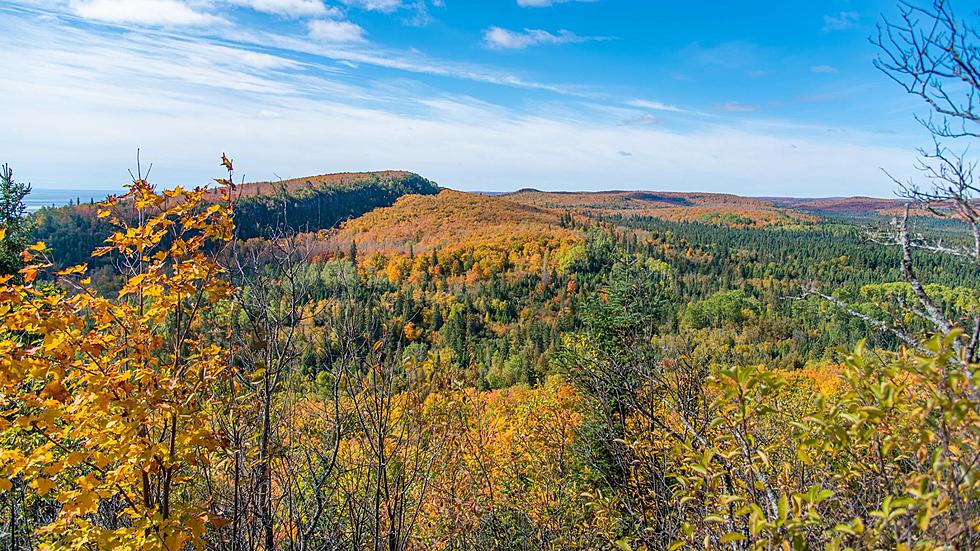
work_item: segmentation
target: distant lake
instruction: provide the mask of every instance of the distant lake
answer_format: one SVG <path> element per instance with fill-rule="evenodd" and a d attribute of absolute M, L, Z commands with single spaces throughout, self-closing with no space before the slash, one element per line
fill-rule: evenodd
<path fill-rule="evenodd" d="M 28 211 L 32 212 L 47 206 L 63 206 L 80 201 L 84 203 L 102 201 L 108 194 L 120 194 L 124 192 L 123 188 L 113 189 L 42 189 L 34 188 L 25 200 Z"/>

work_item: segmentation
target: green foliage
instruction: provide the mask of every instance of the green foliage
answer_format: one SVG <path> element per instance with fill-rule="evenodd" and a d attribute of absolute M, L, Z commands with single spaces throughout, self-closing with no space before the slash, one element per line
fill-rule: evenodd
<path fill-rule="evenodd" d="M 707 213 L 699 216 L 697 221 L 708 224 L 723 225 L 737 227 L 751 226 L 754 221 L 750 218 L 733 213 L 719 213 Z"/>
<path fill-rule="evenodd" d="M 236 236 L 241 239 L 264 237 L 283 231 L 315 231 L 333 228 L 345 220 L 359 216 L 376 208 L 392 205 L 398 197 L 407 194 L 435 194 L 440 190 L 435 183 L 412 173 L 369 173 L 361 175 L 336 175 L 344 177 L 325 180 L 316 178 L 279 184 L 244 184 L 242 195 L 236 203 Z M 104 260 L 89 258 L 89 252 L 101 245 L 102 236 L 112 231 L 110 221 L 96 217 L 97 209 L 90 205 L 43 208 L 33 215 L 37 238 L 48 243 L 57 266 L 68 266 L 89 261 L 95 281 L 108 288 L 117 283 L 112 274 L 112 267 Z"/>
<path fill-rule="evenodd" d="M 646 264 L 633 259 L 628 259 L 614 265 L 606 278 L 606 284 L 601 293 L 586 304 L 581 314 L 585 333 L 599 346 L 615 346 L 630 342 L 640 344 L 651 340 L 668 309 L 667 290 L 670 280 L 664 273 L 648 269 Z"/>
<path fill-rule="evenodd" d="M 30 184 L 16 182 L 13 178 L 13 171 L 7 164 L 0 168 L 0 231 L 4 231 L 5 237 L 0 242 L 0 275 L 14 274 L 24 265 L 20 255 L 32 241 L 33 226 L 27 217 L 25 199 L 31 190 Z"/>
<path fill-rule="evenodd" d="M 588 252 L 584 243 L 581 242 L 560 252 L 556 259 L 556 268 L 559 274 L 568 274 L 573 272 L 580 267 L 588 260 Z"/>
<path fill-rule="evenodd" d="M 684 318 L 685 323 L 692 328 L 699 329 L 710 327 L 718 328 L 727 323 L 740 324 L 757 315 L 759 306 L 756 300 L 746 295 L 745 290 L 738 289 L 718 292 L 705 299 L 691 305 L 685 313 Z"/>
<path fill-rule="evenodd" d="M 400 212 L 409 234 L 401 257 L 379 254 L 384 229 L 363 241 L 329 241 L 342 230 L 304 235 L 296 241 L 312 244 L 287 273 L 274 263 L 283 241 L 261 237 L 299 219 L 306 229 L 326 229 L 325 216 L 352 216 L 399 193 L 427 193 L 426 182 L 398 175 L 392 180 L 291 184 L 278 197 L 246 197 L 236 255 L 257 260 L 234 288 L 236 297 L 254 296 L 251 308 L 222 301 L 213 315 L 228 325 L 235 378 L 251 416 L 222 418 L 219 423 L 233 434 L 243 487 L 229 492 L 230 471 L 213 478 L 221 511 L 254 483 L 261 469 L 278 470 L 271 486 L 283 503 L 315 505 L 312 509 L 250 512 L 255 520 L 275 517 L 271 539 L 312 545 L 395 521 L 351 517 L 349 506 L 423 510 L 411 537 L 433 548 L 574 548 L 667 549 L 673 547 L 762 549 L 934 547 L 949 542 L 970 549 L 978 542 L 977 507 L 977 366 L 965 361 L 964 335 L 926 338 L 917 293 L 903 278 L 898 254 L 862 241 L 858 229 L 838 223 L 762 229 L 640 219 L 599 221 L 568 212 L 535 225 L 547 237 L 528 244 L 535 263 L 452 252 L 453 244 L 412 239 L 412 211 Z M 961 325 L 978 309 L 980 273 L 934 254 L 915 254 L 926 291 L 945 316 Z M 57 251 L 97 239 L 102 222 L 80 207 L 42 210 L 36 217 Z M 869 318 L 893 320 L 917 340 L 899 340 L 822 298 L 800 296 L 803 287 L 821 289 Z M 290 420 L 263 439 L 243 437 L 263 415 Z M 397 497 L 382 497 L 377 482 L 393 482 Z M 489 233 L 472 236 L 475 251 L 485 248 Z M 112 286 L 113 280 L 94 267 L 96 284 Z M 547 239 L 554 222 L 569 240 Z M 427 221 L 462 213 L 436 209 Z M 216 529 L 214 542 L 241 527 Z M 272 330 L 255 328 L 275 318 Z"/>
<path fill-rule="evenodd" d="M 587 321 L 580 337 L 570 339 L 560 358 L 593 406 L 590 430 L 583 432 L 592 468 L 602 476 L 592 504 L 596 516 L 609 519 L 607 537 L 623 548 L 666 548 L 672 544 L 711 548 L 731 545 L 738 549 L 801 548 L 895 548 L 912 541 L 926 549 L 956 541 L 958 548 L 973 548 L 978 538 L 980 481 L 976 458 L 980 448 L 980 405 L 975 384 L 980 365 L 965 364 L 955 346 L 957 335 L 937 336 L 924 343 L 922 352 L 868 350 L 861 342 L 847 357 L 840 371 L 828 368 L 792 373 L 760 366 L 719 363 L 712 350 L 693 349 L 683 332 L 678 338 L 620 338 L 630 319 L 642 319 L 644 310 L 637 301 L 609 300 Z M 606 291 L 611 297 L 621 295 L 612 283 Z"/>
<path fill-rule="evenodd" d="M 404 173 L 370 174 L 341 183 L 319 182 L 315 177 L 302 182 L 293 181 L 288 185 L 267 184 L 275 191 L 244 197 L 236 206 L 236 230 L 239 238 L 246 238 L 266 236 L 270 228 L 286 226 L 299 231 L 314 231 L 336 227 L 343 221 L 354 218 L 380 207 L 391 206 L 401 195 L 412 194 L 434 195 L 440 190 L 436 184 L 416 174 Z"/>

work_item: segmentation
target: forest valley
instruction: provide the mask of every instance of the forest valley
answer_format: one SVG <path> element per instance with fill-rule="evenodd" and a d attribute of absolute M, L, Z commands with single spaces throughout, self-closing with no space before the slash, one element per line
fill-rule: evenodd
<path fill-rule="evenodd" d="M 159 190 L 138 168 L 124 195 L 26 214 L 22 200 L 31 189 L 3 169 L 0 260 L 0 549 L 414 550 L 419 549 L 976 549 L 980 544 L 980 225 L 972 163 L 941 143 L 976 139 L 977 112 L 942 93 L 942 74 L 980 95 L 976 31 L 959 25 L 942 1 L 932 9 L 912 8 L 879 37 L 881 68 L 932 106 L 945 122 L 930 124 L 937 145 L 919 158 L 923 184 L 899 183 L 900 199 L 755 199 L 722 194 L 649 192 L 554 193 L 528 189 L 500 196 L 452 191 L 409 172 L 348 173 L 263 183 L 234 183 L 233 162 L 223 155 L 217 186 Z"/>

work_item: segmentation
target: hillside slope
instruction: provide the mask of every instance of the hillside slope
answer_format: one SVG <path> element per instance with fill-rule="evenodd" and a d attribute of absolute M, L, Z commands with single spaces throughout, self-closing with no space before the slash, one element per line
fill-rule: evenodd
<path fill-rule="evenodd" d="M 815 198 L 766 198 L 776 206 L 820 214 L 879 215 L 887 215 L 899 211 L 904 206 L 905 201 L 898 199 L 877 198 L 857 196 L 851 197 Z"/>
<path fill-rule="evenodd" d="M 239 238 L 261 237 L 269 228 L 284 223 L 293 229 L 311 231 L 335 227 L 345 220 L 355 218 L 377 208 L 391 205 L 401 196 L 411 194 L 433 195 L 440 190 L 435 183 L 416 174 L 402 171 L 385 171 L 381 172 L 330 174 L 286 180 L 281 182 L 263 182 L 246 184 L 235 191 L 239 196 L 235 218 Z"/>
<path fill-rule="evenodd" d="M 542 269 L 549 261 L 549 256 L 560 255 L 581 240 L 582 232 L 564 225 L 560 211 L 521 204 L 504 197 L 461 192 L 446 189 L 434 196 L 408 195 L 401 197 L 390 207 L 377 209 L 341 225 L 337 230 L 320 233 L 318 237 L 324 250 L 344 251 L 354 242 L 361 258 L 381 268 L 396 262 L 399 267 L 390 269 L 394 279 L 401 272 L 432 272 L 438 264 L 440 272 L 449 275 L 467 275 L 475 279 L 510 270 L 525 271 Z"/>
<path fill-rule="evenodd" d="M 236 187 L 235 219 L 238 236 L 244 239 L 263 236 L 284 223 L 296 230 L 313 231 L 335 227 L 345 220 L 357 217 L 376 208 L 391 205 L 400 197 L 407 194 L 435 194 L 440 189 L 435 183 L 411 172 L 397 171 L 329 174 L 272 182 L 245 183 Z M 54 208 L 43 208 L 33 214 L 37 225 L 36 237 L 51 246 L 58 265 L 70 265 L 88 261 L 90 252 L 101 243 L 100 237 L 112 231 L 105 219 L 96 218 L 97 208 L 91 205 L 77 205 Z M 118 208 L 118 215 L 124 218 L 133 214 L 123 205 Z M 217 190 L 210 193 L 210 198 L 218 198 Z"/>
<path fill-rule="evenodd" d="M 607 216 L 648 216 L 673 221 L 701 222 L 722 225 L 760 227 L 814 222 L 816 220 L 812 215 L 780 207 L 764 199 L 742 197 L 729 194 L 635 191 L 573 192 L 544 192 L 536 190 L 522 190 L 504 196 L 519 203 L 545 208 L 562 209 L 584 214 Z"/>

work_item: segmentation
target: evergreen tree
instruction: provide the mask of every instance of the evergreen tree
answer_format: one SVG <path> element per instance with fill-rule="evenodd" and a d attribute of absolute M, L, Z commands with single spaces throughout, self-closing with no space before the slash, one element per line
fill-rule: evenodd
<path fill-rule="evenodd" d="M 30 243 L 33 227 L 27 216 L 25 199 L 31 190 L 30 184 L 14 182 L 12 169 L 6 163 L 0 170 L 0 226 L 6 235 L 0 242 L 0 274 L 14 274 L 23 266 L 20 254 Z"/>
<path fill-rule="evenodd" d="M 356 242 L 352 241 L 348 252 L 348 259 L 353 265 L 357 266 L 357 249 Z"/>

